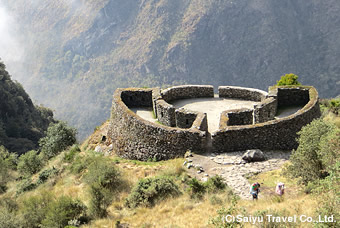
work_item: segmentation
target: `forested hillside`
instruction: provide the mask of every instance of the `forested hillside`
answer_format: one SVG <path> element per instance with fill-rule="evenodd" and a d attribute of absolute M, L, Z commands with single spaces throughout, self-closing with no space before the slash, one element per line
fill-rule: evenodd
<path fill-rule="evenodd" d="M 53 112 L 47 108 L 34 106 L 31 100 L 23 88 L 21 84 L 12 81 L 2 62 L 0 62 L 0 146 L 5 146 L 9 151 L 21 153 L 37 148 L 39 139 L 43 137 L 50 123 L 53 122 Z"/>
<path fill-rule="evenodd" d="M 79 129 L 81 138 L 92 132 L 93 128 L 109 117 L 112 92 L 118 87 L 147 86 L 164 86 L 189 83 L 195 84 L 236 85 L 265 89 L 269 86 L 275 84 L 277 78 L 286 73 L 296 73 L 303 83 L 315 86 L 323 97 L 334 97 L 340 94 L 340 68 L 338 62 L 340 55 L 340 31 L 338 27 L 340 20 L 340 2 L 335 0 L 289 0 L 285 1 L 251 0 L 228 1 L 224 0 L 80 0 L 67 1 L 41 0 L 30 1 L 20 0 L 15 1 L 1 0 L 7 12 L 18 22 L 19 32 L 16 34 L 25 56 L 19 61 L 9 64 L 17 80 L 23 83 L 34 99 L 56 110 L 56 116 L 68 121 Z"/>

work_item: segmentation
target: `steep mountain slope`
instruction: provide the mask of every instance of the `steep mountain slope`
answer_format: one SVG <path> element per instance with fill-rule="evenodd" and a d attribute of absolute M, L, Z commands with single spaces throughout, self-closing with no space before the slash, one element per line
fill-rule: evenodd
<path fill-rule="evenodd" d="M 93 1 L 77 0 L 70 1 L 36 0 L 33 4 L 23 0 L 13 1 L 3 0 L 9 11 L 21 16 L 17 19 L 24 30 L 25 40 L 26 60 L 17 69 L 26 70 L 18 78 L 28 89 L 29 93 L 37 100 L 55 109 L 58 117 L 65 119 L 78 128 L 83 138 L 87 134 L 97 125 L 108 117 L 111 104 L 111 96 L 115 88 L 137 86 L 164 86 L 183 83 L 225 85 L 239 85 L 265 89 L 276 82 L 281 75 L 292 72 L 300 76 L 302 83 L 315 86 L 323 97 L 333 97 L 340 94 L 340 69 L 338 62 L 340 55 L 340 31 L 338 27 L 340 19 L 340 2 L 335 0 L 325 2 L 320 0 L 297 0 L 279 1 L 257 0 L 240 0 L 236 1 L 216 0 L 108 0 Z"/>
<path fill-rule="evenodd" d="M 31 100 L 20 84 L 12 81 L 9 74 L 5 69 L 5 65 L 0 61 L 0 144 L 6 147 L 9 151 L 21 153 L 37 148 L 39 139 L 44 136 L 50 122 L 53 121 L 53 115 L 52 111 L 42 107 L 34 106 Z"/>

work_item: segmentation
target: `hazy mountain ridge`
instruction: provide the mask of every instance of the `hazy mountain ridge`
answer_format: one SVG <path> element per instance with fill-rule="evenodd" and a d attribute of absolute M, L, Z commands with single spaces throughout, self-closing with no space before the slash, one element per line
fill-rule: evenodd
<path fill-rule="evenodd" d="M 23 153 L 29 150 L 37 148 L 38 146 L 39 139 L 44 136 L 49 124 L 54 121 L 53 117 L 53 113 L 51 110 L 41 107 L 34 106 L 30 98 L 20 84 L 11 80 L 10 76 L 6 70 L 4 64 L 0 61 L 0 146 L 5 146 L 9 151 L 14 152 Z"/>
<path fill-rule="evenodd" d="M 301 83 L 313 85 L 319 90 L 321 97 L 334 97 L 340 93 L 340 68 L 337 61 L 340 56 L 340 45 L 339 38 L 340 3 L 334 0 L 325 2 L 318 0 L 278 1 L 256 0 L 247 1 L 199 0 L 118 0 L 86 1 L 80 0 L 55 2 L 51 0 L 45 1 L 36 0 L 34 5 L 24 1 L 6 2 L 10 8 L 22 16 L 20 23 L 26 30 L 28 40 L 38 41 L 28 46 L 24 69 L 31 75 L 13 73 L 26 86 L 29 93 L 38 101 L 54 108 L 58 117 L 68 120 L 72 125 L 77 126 L 83 136 L 92 131 L 93 127 L 108 118 L 111 104 L 111 96 L 115 88 L 137 86 L 164 86 L 183 83 L 225 85 L 239 85 L 264 89 L 275 83 L 282 74 L 293 72 L 300 76 Z"/>

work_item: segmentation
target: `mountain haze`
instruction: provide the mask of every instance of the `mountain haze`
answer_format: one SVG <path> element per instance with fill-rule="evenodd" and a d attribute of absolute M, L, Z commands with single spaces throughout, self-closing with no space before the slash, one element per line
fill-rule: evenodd
<path fill-rule="evenodd" d="M 324 1 L 318 0 L 289 0 L 285 1 L 255 0 L 239 0 L 235 1 L 213 0 L 81 0 L 66 1 L 40 0 L 31 1 L 19 0 L 15 1 L 1 0 L 2 5 L 20 29 L 11 35 L 18 40 L 24 52 L 23 57 L 8 64 L 12 73 L 27 89 L 34 99 L 56 110 L 56 115 L 78 128 L 82 138 L 92 131 L 94 127 L 108 118 L 111 104 L 111 97 L 114 90 L 119 87 L 146 86 L 166 86 L 178 84 L 188 84 L 237 85 L 264 89 L 276 83 L 280 76 L 286 73 L 296 73 L 303 84 L 314 85 L 318 90 L 321 97 L 334 97 L 340 94 L 340 68 L 339 64 L 340 52 L 340 2 L 335 0 Z"/>
<path fill-rule="evenodd" d="M 10 76 L 6 69 L 4 64 L 0 61 L 0 146 L 5 146 L 10 152 L 16 152 L 20 154 L 32 149 L 36 149 L 38 146 L 39 139 L 44 136 L 49 124 L 54 121 L 53 116 L 53 112 L 47 108 L 35 106 L 28 95 L 23 88 L 21 84 L 12 81 Z"/>

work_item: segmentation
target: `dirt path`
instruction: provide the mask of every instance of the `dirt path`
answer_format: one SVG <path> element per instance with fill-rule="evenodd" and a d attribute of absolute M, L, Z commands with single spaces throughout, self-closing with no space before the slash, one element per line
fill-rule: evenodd
<path fill-rule="evenodd" d="M 209 177 L 213 176 L 218 175 L 222 176 L 225 180 L 226 184 L 233 189 L 234 193 L 241 197 L 243 199 L 251 199 L 251 195 L 249 193 L 250 184 L 246 178 L 247 175 L 251 174 L 255 174 L 272 170 L 279 169 L 289 158 L 291 152 L 283 151 L 263 151 L 267 158 L 267 160 L 262 162 L 246 163 L 241 158 L 244 152 L 223 153 L 218 155 L 213 154 L 195 155 L 186 159 L 195 166 L 201 166 L 205 172 L 198 173 L 196 169 L 190 167 L 189 172 L 194 176 L 200 180 L 205 181 Z"/>

